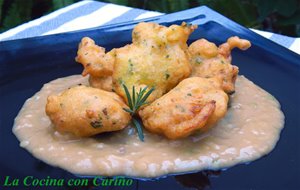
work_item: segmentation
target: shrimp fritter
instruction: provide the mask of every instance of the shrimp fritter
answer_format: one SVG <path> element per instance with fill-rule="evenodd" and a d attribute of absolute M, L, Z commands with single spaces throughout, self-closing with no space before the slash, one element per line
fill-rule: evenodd
<path fill-rule="evenodd" d="M 113 56 L 109 53 L 105 53 L 105 49 L 95 44 L 95 42 L 91 39 L 87 37 L 84 37 L 81 41 L 78 49 L 77 56 L 75 60 L 80 63 L 84 66 L 84 69 L 81 75 L 86 76 L 87 74 L 91 75 L 89 77 L 90 86 L 101 89 L 108 91 L 112 91 L 112 77 L 114 60 Z"/>
<path fill-rule="evenodd" d="M 68 132 L 80 137 L 86 137 L 105 132 L 121 130 L 127 126 L 131 119 L 131 115 L 122 109 L 128 107 L 117 94 L 94 88 L 83 86 L 77 86 L 67 90 L 58 95 L 53 95 L 48 97 L 46 108 L 46 114 L 49 116 L 57 131 L 62 132 Z"/>
<path fill-rule="evenodd" d="M 227 42 L 222 44 L 218 47 L 213 43 L 208 41 L 205 39 L 201 39 L 194 42 L 189 46 L 190 60 L 192 67 L 192 72 L 191 76 L 196 76 L 208 78 L 214 77 L 219 78 L 222 82 L 222 87 L 225 92 L 229 93 L 233 93 L 235 89 L 235 81 L 239 71 L 238 67 L 231 64 L 231 50 L 236 47 L 240 49 L 244 50 L 248 49 L 251 45 L 248 40 L 241 39 L 235 36 L 228 39 Z"/>
<path fill-rule="evenodd" d="M 191 72 L 191 67 L 189 63 L 189 58 L 187 52 L 188 47 L 186 43 L 189 36 L 197 26 L 188 25 L 184 23 L 181 26 L 177 25 L 173 25 L 169 27 L 164 26 L 153 23 L 145 23 L 141 22 L 135 27 L 132 33 L 133 43 L 121 48 L 113 49 L 115 57 L 113 76 L 113 88 L 115 92 L 125 98 L 126 98 L 122 85 L 125 84 L 130 90 L 134 85 L 137 90 L 146 86 L 151 87 L 155 87 L 154 91 L 148 99 L 149 103 L 150 102 L 160 97 L 174 87 L 182 80 L 188 77 Z"/>
<path fill-rule="evenodd" d="M 227 110 L 228 96 L 222 89 L 220 79 L 212 78 L 207 78 L 193 77 L 184 80 L 177 85 L 176 87 L 160 98 L 156 100 L 149 105 L 144 107 L 144 109 L 140 110 L 139 114 L 142 119 L 144 127 L 151 132 L 164 135 L 170 139 L 176 139 L 188 136 L 197 130 L 206 131 L 215 123 L 226 114 Z"/>
<path fill-rule="evenodd" d="M 188 25 L 184 22 L 181 26 L 177 25 L 173 25 L 169 27 L 159 25 L 155 23 L 146 23 L 142 22 L 135 26 L 132 33 L 132 43 L 120 48 L 116 48 L 105 54 L 105 49 L 96 45 L 92 39 L 86 37 L 81 40 L 77 54 L 76 61 L 80 63 L 84 66 L 83 75 L 90 74 L 90 86 L 110 91 L 112 89 L 126 100 L 126 97 L 123 87 L 123 83 L 130 89 L 134 86 L 138 90 L 146 86 L 151 87 L 155 87 L 155 91 L 151 95 L 148 100 L 150 102 L 160 97 L 174 87 L 182 80 L 188 77 L 191 72 L 191 66 L 189 62 L 188 47 L 186 43 L 189 36 L 197 26 Z"/>
<path fill-rule="evenodd" d="M 89 78 L 89 83 L 91 87 L 92 85 L 92 87 L 100 89 L 111 92 L 112 90 L 112 76 L 101 77 L 97 77 L 91 76 Z"/>

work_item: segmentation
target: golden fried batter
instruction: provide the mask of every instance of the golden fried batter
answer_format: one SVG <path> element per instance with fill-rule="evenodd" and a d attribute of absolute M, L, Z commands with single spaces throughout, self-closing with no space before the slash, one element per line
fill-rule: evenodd
<path fill-rule="evenodd" d="M 87 74 L 91 75 L 89 77 L 90 86 L 101 89 L 108 91 L 112 91 L 112 77 L 114 60 L 113 56 L 109 53 L 105 54 L 105 50 L 103 47 L 97 46 L 93 40 L 87 37 L 84 37 L 81 41 L 78 49 L 77 56 L 75 60 L 80 63 L 84 66 L 84 69 L 81 75 L 86 76 Z"/>
<path fill-rule="evenodd" d="M 146 86 L 151 87 L 155 87 L 154 91 L 148 99 L 150 102 L 160 97 L 174 87 L 182 80 L 190 75 L 191 71 L 191 65 L 190 67 L 187 51 L 187 46 L 186 42 L 190 34 L 196 27 L 184 24 L 184 22 L 181 26 L 175 25 L 168 27 L 162 26 L 155 23 L 139 23 L 134 29 L 132 33 L 133 43 L 124 47 L 111 50 L 115 57 L 113 76 L 113 88 L 115 92 L 126 99 L 126 98 L 122 84 L 125 84 L 131 90 L 133 85 L 138 90 Z"/>
<path fill-rule="evenodd" d="M 98 77 L 111 76 L 113 72 L 113 64 L 114 60 L 112 56 L 109 54 L 105 54 L 105 49 L 102 47 L 95 45 L 95 42 L 91 39 L 87 37 L 84 37 L 81 41 L 78 48 L 77 57 L 74 59 L 85 67 L 82 73 L 83 76 L 90 74 L 91 76 Z"/>
<path fill-rule="evenodd" d="M 112 76 L 98 77 L 90 76 L 89 78 L 89 82 L 90 86 L 107 91 L 112 91 Z"/>
<path fill-rule="evenodd" d="M 96 45 L 94 41 L 86 37 L 81 40 L 77 54 L 76 61 L 84 66 L 83 76 L 90 74 L 89 83 L 94 87 L 110 91 L 114 89 L 116 93 L 126 99 L 122 85 L 125 84 L 130 90 L 134 85 L 137 90 L 146 86 L 155 87 L 155 91 L 151 95 L 147 101 L 151 101 L 161 96 L 179 83 L 183 79 L 189 76 L 191 72 L 187 50 L 187 46 L 186 42 L 189 36 L 197 26 L 188 25 L 184 23 L 181 26 L 175 25 L 168 27 L 162 26 L 155 23 L 139 23 L 134 29 L 132 33 L 132 39 L 133 43 L 120 48 L 117 48 L 105 54 L 105 49 Z M 112 82 L 112 87 L 109 86 Z"/>
<path fill-rule="evenodd" d="M 201 39 L 194 42 L 189 46 L 190 60 L 192 67 L 192 72 L 191 76 L 196 76 L 209 78 L 211 77 L 215 77 L 219 78 L 222 82 L 222 87 L 225 92 L 229 93 L 233 93 L 235 89 L 235 81 L 239 70 L 237 66 L 231 65 L 231 50 L 236 47 L 240 49 L 244 50 L 248 49 L 251 45 L 248 40 L 241 39 L 235 36 L 228 39 L 226 43 L 223 44 L 218 47 L 213 43 L 210 42 L 205 39 Z"/>
<path fill-rule="evenodd" d="M 142 119 L 145 128 L 154 133 L 162 134 L 171 139 L 176 139 L 185 137 L 197 130 L 205 131 L 225 115 L 227 110 L 228 96 L 221 88 L 221 82 L 216 78 L 207 78 L 194 77 L 183 80 L 176 87 L 160 98 L 156 100 L 149 105 L 144 107 L 144 109 L 140 110 L 139 114 Z"/>
<path fill-rule="evenodd" d="M 78 86 L 69 89 L 56 96 L 54 95 L 48 97 L 46 108 L 46 114 L 49 116 L 57 131 L 62 132 L 68 132 L 81 137 L 86 137 L 104 132 L 121 130 L 127 126 L 131 119 L 131 115 L 123 110 L 123 108 L 128 108 L 119 96 L 114 93 L 94 88 L 83 86 Z"/>

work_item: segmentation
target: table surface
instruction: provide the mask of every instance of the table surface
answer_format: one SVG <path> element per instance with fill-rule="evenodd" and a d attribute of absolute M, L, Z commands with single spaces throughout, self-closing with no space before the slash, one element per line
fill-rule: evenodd
<path fill-rule="evenodd" d="M 102 26 L 105 25 L 146 18 L 162 15 L 163 13 L 156 12 L 122 6 L 108 3 L 98 2 L 90 0 L 85 0 L 60 9 L 40 18 L 21 25 L 0 34 L 0 42 L 2 41 L 26 38 L 37 36 L 47 35 L 72 31 Z M 295 38 L 272 33 L 268 32 L 251 29 L 255 32 L 299 54 L 300 54 L 300 38 Z"/>

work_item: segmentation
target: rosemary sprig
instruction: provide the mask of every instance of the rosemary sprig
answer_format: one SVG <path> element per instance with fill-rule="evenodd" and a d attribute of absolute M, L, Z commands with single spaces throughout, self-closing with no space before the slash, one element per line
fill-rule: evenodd
<path fill-rule="evenodd" d="M 129 91 L 126 85 L 123 84 L 123 86 L 126 96 L 129 108 L 123 108 L 125 111 L 130 113 L 132 117 L 132 123 L 135 127 L 137 131 L 139 138 L 142 141 L 144 141 L 144 138 L 142 126 L 138 118 L 137 113 L 140 107 L 146 104 L 148 104 L 148 102 L 146 102 L 147 99 L 154 90 L 153 86 L 150 90 L 147 91 L 148 87 L 142 88 L 138 91 L 140 92 L 136 92 L 135 87 L 134 85 L 132 88 L 132 95 L 130 95 Z"/>

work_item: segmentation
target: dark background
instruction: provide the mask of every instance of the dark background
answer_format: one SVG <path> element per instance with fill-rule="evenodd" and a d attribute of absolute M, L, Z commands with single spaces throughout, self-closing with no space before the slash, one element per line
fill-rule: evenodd
<path fill-rule="evenodd" d="M 278 33 L 290 36 L 300 36 L 300 0 L 105 0 L 101 2 L 107 2 L 144 9 L 168 13 L 175 12 L 203 5 L 205 5 L 213 9 L 244 26 L 257 29 Z M 79 1 L 80 0 L 0 0 L 0 32 L 3 32 L 11 28 L 42 16 L 63 7 Z"/>

